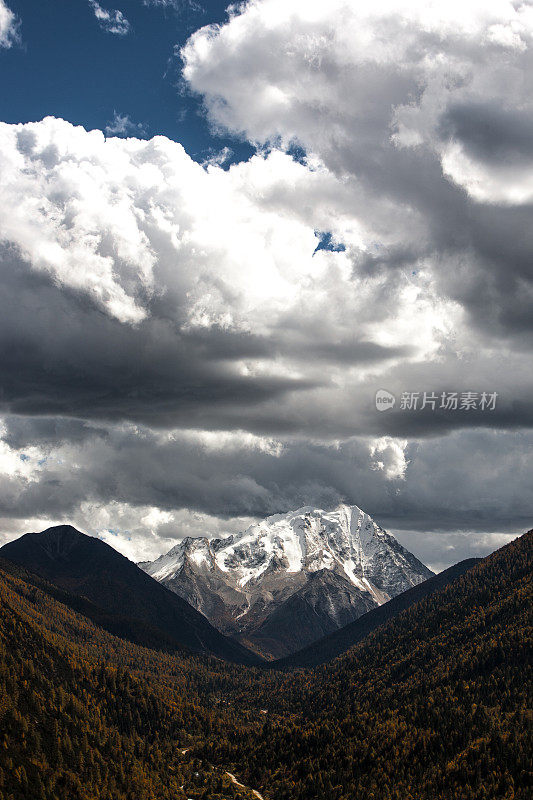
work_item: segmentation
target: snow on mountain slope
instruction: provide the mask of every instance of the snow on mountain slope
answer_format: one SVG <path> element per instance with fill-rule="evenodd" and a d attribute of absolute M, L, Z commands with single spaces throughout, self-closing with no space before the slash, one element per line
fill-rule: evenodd
<path fill-rule="evenodd" d="M 199 567 L 205 564 L 212 569 L 215 565 L 214 553 L 207 537 L 186 537 L 168 552 L 152 562 L 140 562 L 139 566 L 158 581 L 163 582 L 174 575 L 183 565 L 185 560 L 188 558 Z"/>
<path fill-rule="evenodd" d="M 357 507 L 342 504 L 331 510 L 306 507 L 288 513 L 275 515 L 253 525 L 241 534 L 223 539 L 187 538 L 154 561 L 140 564 L 145 571 L 191 603 L 224 632 L 240 635 L 243 641 L 253 645 L 255 634 L 262 628 L 261 638 L 263 652 L 279 655 L 293 647 L 287 640 L 287 625 L 278 624 L 280 615 L 289 614 L 292 624 L 298 625 L 298 614 L 307 619 L 304 637 L 308 641 L 353 619 L 431 576 L 432 572 Z M 273 643 L 271 630 L 275 628 L 285 629 L 284 641 Z M 265 624 L 275 611 L 278 619 L 276 626 Z M 319 572 L 324 576 L 318 581 L 308 582 Z M 302 613 L 302 603 L 309 613 Z"/>

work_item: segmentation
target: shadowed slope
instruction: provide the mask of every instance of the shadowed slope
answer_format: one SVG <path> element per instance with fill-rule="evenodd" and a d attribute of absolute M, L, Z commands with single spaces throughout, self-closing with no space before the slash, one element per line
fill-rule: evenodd
<path fill-rule="evenodd" d="M 533 530 L 484 559 L 442 589 L 427 596 L 370 633 L 366 639 L 329 664 L 307 671 L 277 674 L 284 692 L 270 701 L 271 717 L 259 736 L 243 738 L 218 749 L 217 755 L 224 762 L 247 759 L 239 778 L 249 785 L 268 786 L 268 796 L 277 800 L 349 800 L 372 797 L 377 800 L 527 800 L 531 797 L 533 593 Z"/>
<path fill-rule="evenodd" d="M 134 564 L 101 540 L 86 535 L 69 526 L 55 526 L 41 533 L 28 533 L 0 548 L 0 556 L 22 566 L 68 592 L 84 597 L 117 620 L 117 624 L 126 624 L 123 618 L 128 618 L 134 626 L 139 622 L 151 628 L 150 639 L 156 634 L 162 641 L 240 663 L 257 663 L 257 658 L 239 644 L 221 634 L 198 612 L 185 601 L 151 578 Z M 136 629 L 141 636 L 139 625 Z"/>
<path fill-rule="evenodd" d="M 374 630 L 425 597 L 441 589 L 476 565 L 481 560 L 475 558 L 465 560 L 411 588 L 379 607 L 371 610 L 353 622 L 315 642 L 290 656 L 272 662 L 269 666 L 279 669 L 317 666 L 338 656 L 360 642 Z"/>

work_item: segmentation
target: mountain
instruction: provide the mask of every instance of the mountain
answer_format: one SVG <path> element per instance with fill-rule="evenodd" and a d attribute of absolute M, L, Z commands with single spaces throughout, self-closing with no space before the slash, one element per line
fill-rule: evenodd
<path fill-rule="evenodd" d="M 268 668 L 291 669 L 316 666 L 332 660 L 360 642 L 376 629 L 390 620 L 398 614 L 429 595 L 442 589 L 478 564 L 482 559 L 474 558 L 464 560 L 398 595 L 384 604 L 372 610 L 350 623 L 287 657 L 268 663 Z"/>
<path fill-rule="evenodd" d="M 533 530 L 468 569 L 464 574 L 399 613 L 337 659 L 318 668 L 289 673 L 268 670 L 263 699 L 269 716 L 261 730 L 252 737 L 246 730 L 223 745 L 212 742 L 194 750 L 194 757 L 239 763 L 241 781 L 278 800 L 352 800 L 357 797 L 378 800 L 527 800 L 531 797 L 531 720 L 533 633 Z"/>
<path fill-rule="evenodd" d="M 0 558 L 0 799 L 7 800 L 218 800 L 222 797 L 246 800 L 352 800 L 357 796 L 379 800 L 528 800 L 531 796 L 531 681 L 533 530 L 479 563 L 381 625 L 341 657 L 317 669 L 288 672 L 258 669 L 176 651 L 151 650 L 116 637 L 52 595 L 72 596 Z"/>
<path fill-rule="evenodd" d="M 217 701 L 210 684 L 230 678 L 234 669 L 240 678 L 245 668 L 218 659 L 198 657 L 181 649 L 172 653 L 140 647 L 110 634 L 64 603 L 70 595 L 13 563 L 0 558 L 0 766 L 0 800 L 214 800 L 221 797 L 253 800 L 253 794 L 234 786 L 226 770 L 196 763 L 181 751 L 207 735 L 222 741 L 232 728 L 235 712 Z M 62 594 L 62 600 L 55 599 L 54 593 Z"/>
<path fill-rule="evenodd" d="M 154 561 L 138 564 L 146 572 L 199 610 L 223 633 L 237 637 L 243 643 L 265 656 L 277 658 L 293 652 L 354 620 L 411 587 L 431 577 L 433 573 L 358 507 L 342 504 L 330 510 L 306 507 L 284 514 L 277 514 L 253 525 L 241 534 L 223 539 L 188 537 Z"/>
<path fill-rule="evenodd" d="M 184 647 L 196 652 L 205 653 L 240 663 L 254 663 L 258 660 L 240 644 L 223 635 L 209 623 L 207 619 L 185 601 L 148 576 L 145 572 L 101 540 L 84 534 L 69 525 L 50 527 L 41 533 L 28 533 L 0 548 L 1 557 L 21 566 L 69 593 L 93 604 L 91 612 L 102 626 L 117 633 L 122 630 L 126 637 L 149 646 Z"/>

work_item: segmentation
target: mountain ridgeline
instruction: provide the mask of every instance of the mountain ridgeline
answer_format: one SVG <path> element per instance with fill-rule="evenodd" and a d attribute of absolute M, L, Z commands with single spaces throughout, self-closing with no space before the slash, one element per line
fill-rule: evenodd
<path fill-rule="evenodd" d="M 140 644 L 155 645 L 164 649 L 186 648 L 191 651 L 206 653 L 237 663 L 254 663 L 258 659 L 238 643 L 223 635 L 210 624 L 206 618 L 182 599 L 151 578 L 134 564 L 101 540 L 86 535 L 67 525 L 53 527 L 41 533 L 28 533 L 0 548 L 0 556 L 23 567 L 75 597 L 78 611 L 80 596 L 93 605 L 89 615 L 103 627 L 119 635 L 123 635 Z"/>
<path fill-rule="evenodd" d="M 399 594 L 431 577 L 433 573 L 358 507 L 342 504 L 328 511 L 311 507 L 269 517 L 240 534 L 223 539 L 187 538 L 154 561 L 139 564 L 146 572 L 199 610 L 222 632 L 233 637 L 267 658 L 280 658 L 296 651 L 353 621 Z"/>
<path fill-rule="evenodd" d="M 124 567 L 101 542 L 72 530 L 24 536 L 18 548 L 3 548 L 0 560 L 0 800 L 259 800 L 352 800 L 359 797 L 392 800 L 529 800 L 531 785 L 532 609 L 533 530 L 480 562 L 466 563 L 413 587 L 346 626 L 342 647 L 358 642 L 338 658 L 319 668 L 291 671 L 237 664 L 198 652 L 199 641 L 191 631 L 188 635 L 197 652 L 186 646 L 144 646 L 109 629 L 129 620 L 127 605 L 137 587 L 178 598 L 142 573 L 143 582 L 135 583 L 139 570 Z M 361 641 L 356 627 L 377 614 L 384 615 L 376 626 L 374 618 Z M 111 573 L 100 573 L 113 585 L 95 589 L 96 576 L 106 567 Z M 161 636 L 161 629 L 135 627 L 131 630 Z M 340 649 L 335 633 L 327 653 Z M 191 608 L 190 622 L 206 621 Z M 110 574 L 121 566 L 121 582 Z"/>
<path fill-rule="evenodd" d="M 277 669 L 291 669 L 305 667 L 314 667 L 329 661 L 345 652 L 368 636 L 375 630 L 402 612 L 429 595 L 442 589 L 474 567 L 481 560 L 475 558 L 464 560 L 398 595 L 382 605 L 372 610 L 350 623 L 289 656 L 272 662 L 271 666 Z"/>

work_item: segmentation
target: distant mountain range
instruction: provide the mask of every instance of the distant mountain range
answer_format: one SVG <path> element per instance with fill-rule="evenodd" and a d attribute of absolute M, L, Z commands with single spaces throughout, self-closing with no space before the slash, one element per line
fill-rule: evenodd
<path fill-rule="evenodd" d="M 160 583 L 100 539 L 86 535 L 68 525 L 55 526 L 40 533 L 28 533 L 0 548 L 0 563 L 19 577 L 116 636 L 157 651 L 208 654 L 235 663 L 263 665 L 283 669 L 322 663 L 347 650 L 378 626 L 463 573 L 473 562 L 464 562 L 436 576 L 356 507 L 341 506 L 329 512 L 306 508 L 293 513 L 271 517 L 240 535 L 222 540 L 187 539 L 154 562 Z M 239 613 L 253 630 L 238 641 L 215 628 L 207 618 L 174 590 L 186 588 L 189 599 L 227 631 L 239 631 Z M 388 596 L 404 585 L 410 587 L 388 601 Z M 258 653 L 267 653 L 267 663 Z M 432 576 L 423 581 L 421 574 Z M 243 645 L 250 642 L 253 651 Z"/>
<path fill-rule="evenodd" d="M 355 620 L 401 593 L 433 576 L 432 572 L 357 506 L 342 504 L 331 510 L 306 507 L 284 514 L 275 515 L 253 525 L 241 534 L 223 539 L 195 538 L 188 537 L 154 561 L 139 563 L 140 567 L 203 614 L 223 633 L 237 638 L 243 644 L 268 658 L 279 658 L 294 652 Z"/>

